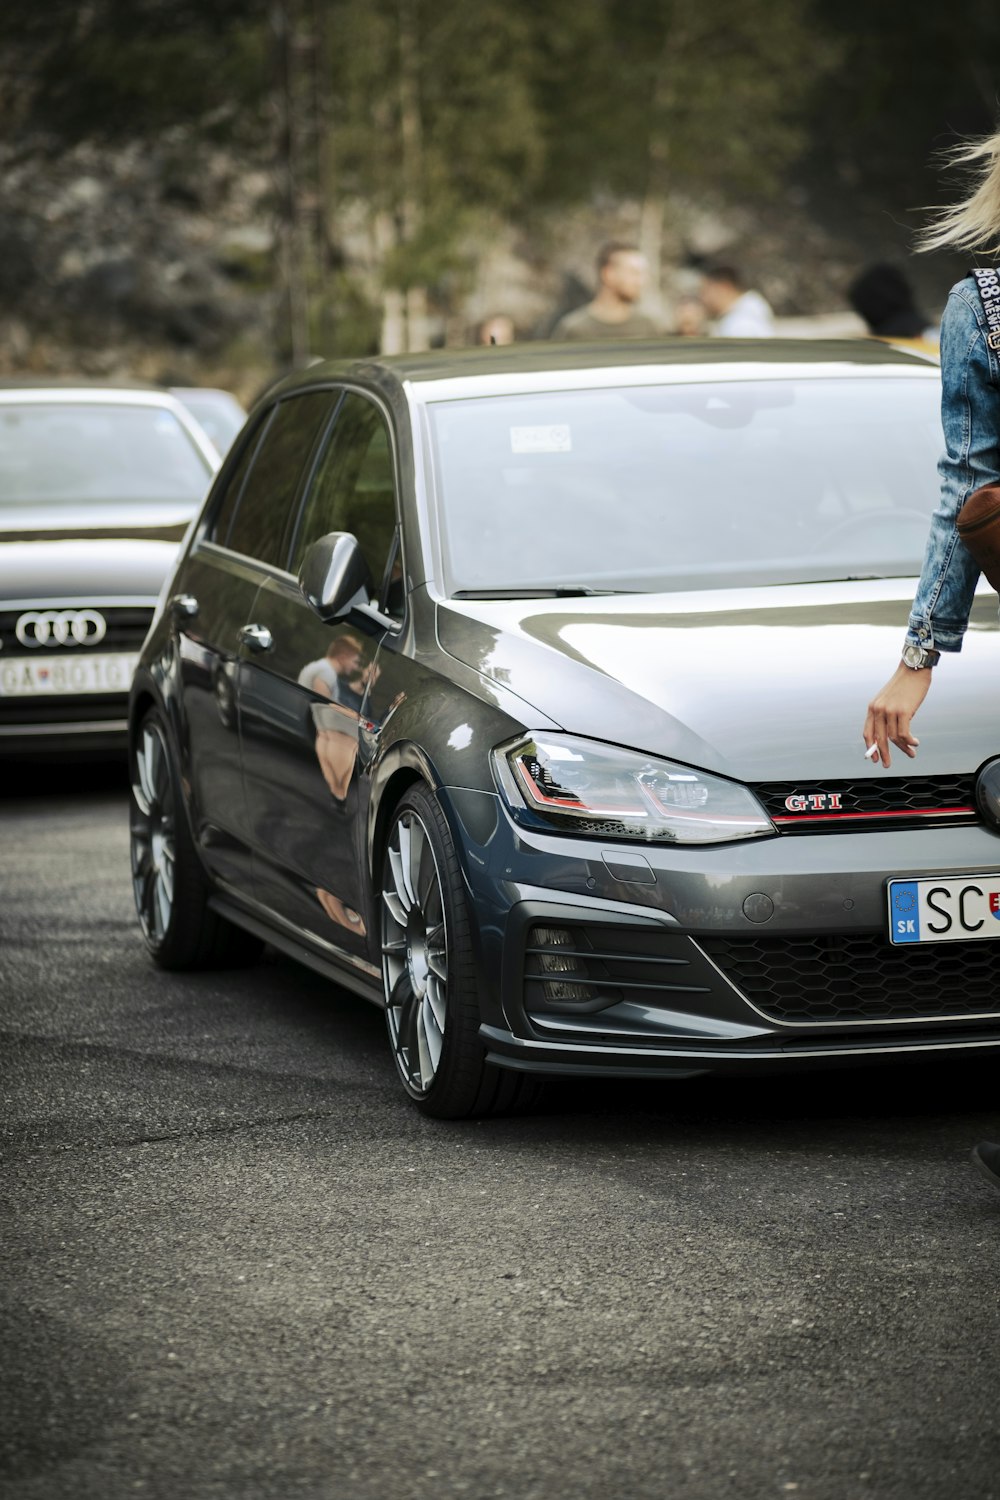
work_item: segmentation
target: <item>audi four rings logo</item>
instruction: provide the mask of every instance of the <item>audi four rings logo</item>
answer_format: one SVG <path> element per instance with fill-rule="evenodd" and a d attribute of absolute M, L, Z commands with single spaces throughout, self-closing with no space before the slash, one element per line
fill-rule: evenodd
<path fill-rule="evenodd" d="M 104 617 L 96 611 L 88 609 L 31 611 L 22 614 L 15 623 L 15 635 L 21 645 L 30 648 L 52 644 L 59 645 L 97 645 L 105 638 L 107 627 Z"/>

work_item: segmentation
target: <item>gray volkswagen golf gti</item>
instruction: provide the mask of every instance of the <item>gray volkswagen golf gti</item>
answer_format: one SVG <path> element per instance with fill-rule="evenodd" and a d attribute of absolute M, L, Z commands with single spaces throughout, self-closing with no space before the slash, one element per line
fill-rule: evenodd
<path fill-rule="evenodd" d="M 1000 1048 L 1000 729 L 996 598 L 981 593 L 963 655 L 946 661 L 921 716 L 919 759 L 883 772 L 865 760 L 859 732 L 866 700 L 897 659 L 937 487 L 938 370 L 879 344 L 681 342 L 592 348 L 539 345 L 314 368 L 267 393 L 227 459 L 162 597 L 131 692 L 132 863 L 137 910 L 152 957 L 167 969 L 244 959 L 267 941 L 385 1008 L 392 1054 L 405 1091 L 430 1115 L 457 1116 L 508 1109 L 546 1075 L 676 1076 Z"/>

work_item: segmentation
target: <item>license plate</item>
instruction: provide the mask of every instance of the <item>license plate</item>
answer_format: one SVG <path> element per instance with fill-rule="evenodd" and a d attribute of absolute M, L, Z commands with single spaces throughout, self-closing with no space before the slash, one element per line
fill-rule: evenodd
<path fill-rule="evenodd" d="M 968 875 L 889 881 L 888 889 L 889 937 L 893 944 L 965 941 L 980 939 L 1000 939 L 1000 871 L 983 875 Z"/>
<path fill-rule="evenodd" d="M 98 693 L 127 693 L 138 658 L 138 653 L 81 654 L 80 656 L 54 655 L 41 658 L 10 658 L 0 661 L 0 697 L 33 697 Z"/>

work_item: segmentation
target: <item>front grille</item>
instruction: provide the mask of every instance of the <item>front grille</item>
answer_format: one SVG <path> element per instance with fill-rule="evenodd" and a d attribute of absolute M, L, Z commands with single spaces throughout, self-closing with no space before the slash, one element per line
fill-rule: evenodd
<path fill-rule="evenodd" d="M 845 832 L 881 826 L 918 827 L 974 822 L 976 818 L 973 775 L 959 775 L 916 777 L 881 777 L 869 779 L 764 783 L 751 788 L 781 833 Z"/>
<path fill-rule="evenodd" d="M 0 610 L 0 666 L 9 662 L 14 668 L 26 662 L 41 664 L 55 657 L 79 659 L 99 655 L 120 655 L 138 653 L 147 634 L 153 613 L 152 606 L 128 606 L 94 605 L 93 609 L 105 619 L 106 633 L 98 643 L 51 640 L 45 644 L 26 647 L 15 636 L 15 623 L 28 609 Z M 0 727 L 20 725 L 71 725 L 82 722 L 94 723 L 122 720 L 127 692 L 47 693 L 21 693 L 15 688 L 8 694 L 0 693 Z M 59 614 L 61 607 L 40 605 L 38 613 Z M 100 685 L 108 686 L 105 678 Z"/>
<path fill-rule="evenodd" d="M 523 990 L 525 1010 L 534 1014 L 594 1013 L 627 1000 L 672 1009 L 698 1009 L 698 1002 L 719 985 L 717 977 L 687 937 L 620 926 L 581 926 L 557 922 L 533 925 L 528 931 L 524 954 Z"/>
<path fill-rule="evenodd" d="M 126 712 L 126 693 L 116 694 L 86 694 L 0 698 L 0 725 L 26 725 L 30 726 L 61 725 L 71 726 L 79 722 L 97 723 L 122 721 Z"/>
<path fill-rule="evenodd" d="M 741 938 L 700 937 L 696 942 L 730 980 L 763 1014 L 780 1023 L 803 1023 L 931 1020 L 970 1015 L 1000 1015 L 1000 942 L 957 942 L 895 948 L 878 935 L 805 937 Z"/>
<path fill-rule="evenodd" d="M 16 621 L 25 613 L 29 612 L 29 607 L 0 611 L 0 645 L 4 658 L 19 656 L 42 659 L 46 653 L 85 654 L 89 652 L 138 652 L 145 638 L 153 613 L 152 606 L 129 606 L 93 605 L 106 622 L 106 634 L 100 642 L 79 644 L 71 640 L 63 645 L 51 638 L 46 644 L 26 647 L 15 636 Z M 37 607 L 38 611 L 59 613 L 62 607 L 41 605 Z"/>

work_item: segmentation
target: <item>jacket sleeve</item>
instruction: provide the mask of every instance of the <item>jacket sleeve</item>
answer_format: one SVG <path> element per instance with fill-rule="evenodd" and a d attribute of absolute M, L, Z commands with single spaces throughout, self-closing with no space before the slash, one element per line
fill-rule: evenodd
<path fill-rule="evenodd" d="M 971 279 L 952 289 L 943 319 L 941 333 L 942 415 L 945 449 L 938 466 L 941 482 L 940 500 L 932 519 L 921 575 L 909 620 L 906 642 L 946 652 L 959 652 L 969 618 L 980 570 L 960 540 L 957 529 L 957 515 L 971 493 L 983 485 L 1000 482 L 1000 391 L 994 381 L 994 371 L 977 291 Z"/>

